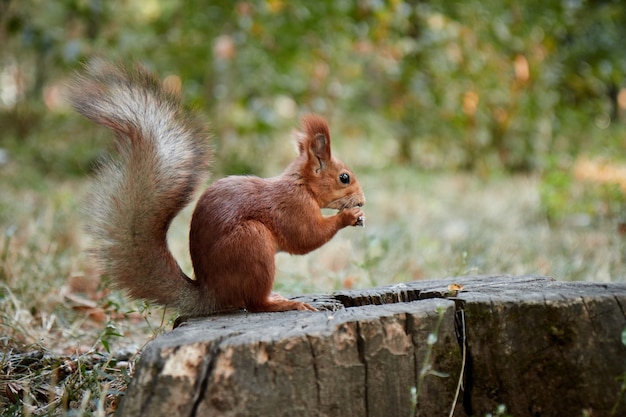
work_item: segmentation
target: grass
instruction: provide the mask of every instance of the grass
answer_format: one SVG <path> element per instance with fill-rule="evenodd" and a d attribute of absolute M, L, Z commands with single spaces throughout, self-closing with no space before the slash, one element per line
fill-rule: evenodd
<path fill-rule="evenodd" d="M 482 178 L 468 174 L 426 173 L 409 168 L 396 167 L 392 169 L 357 169 L 366 194 L 366 227 L 345 229 L 327 245 L 304 258 L 277 254 L 278 271 L 275 288 L 284 294 L 325 293 L 344 288 L 359 288 L 398 282 L 470 274 L 542 274 L 565 280 L 622 281 L 626 278 L 625 240 L 618 230 L 619 217 L 564 210 L 557 222 L 547 215 L 542 193 L 546 193 L 545 182 L 540 176 L 496 176 Z M 105 415 L 113 411 L 132 374 L 137 351 L 154 336 L 171 328 L 172 312 L 128 300 L 121 294 L 107 289 L 85 251 L 88 241 L 82 229 L 81 199 L 88 182 L 78 177 L 60 178 L 42 174 L 35 168 L 17 160 L 2 166 L 3 191 L 0 195 L 0 404 L 2 415 Z M 186 245 L 187 227 L 191 210 L 185 210 L 174 223 L 170 235 L 171 248 L 187 272 L 191 271 Z"/>

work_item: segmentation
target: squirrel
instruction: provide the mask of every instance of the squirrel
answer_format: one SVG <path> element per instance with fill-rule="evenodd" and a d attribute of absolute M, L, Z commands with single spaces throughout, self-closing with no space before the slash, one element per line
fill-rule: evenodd
<path fill-rule="evenodd" d="M 180 92 L 164 86 L 155 75 L 139 65 L 130 68 L 95 58 L 73 77 L 68 86 L 68 99 L 76 111 L 96 123 L 112 129 L 116 135 L 114 157 L 109 156 L 101 162 L 87 204 L 90 218 L 87 230 L 95 244 L 92 249 L 113 286 L 126 291 L 131 298 L 142 299 L 173 308 L 184 317 L 195 317 L 230 311 L 270 312 L 293 310 L 317 310 L 306 303 L 288 299 L 272 292 L 275 275 L 274 253 L 305 254 L 325 244 L 341 229 L 348 226 L 363 226 L 365 196 L 354 173 L 332 155 L 329 129 L 325 120 L 317 115 L 306 115 L 301 120 L 301 130 L 296 134 L 298 155 L 279 176 L 267 179 L 251 176 L 228 176 L 214 182 L 199 197 L 190 224 L 189 247 L 195 279 L 184 273 L 168 248 L 166 235 L 172 220 L 194 197 L 198 189 L 207 178 L 212 156 L 208 130 L 196 115 L 182 108 Z M 321 208 L 337 209 L 336 215 L 323 216 Z"/>

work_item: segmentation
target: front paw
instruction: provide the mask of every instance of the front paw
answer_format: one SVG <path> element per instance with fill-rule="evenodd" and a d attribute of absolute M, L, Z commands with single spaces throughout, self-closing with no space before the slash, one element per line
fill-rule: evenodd
<path fill-rule="evenodd" d="M 343 219 L 344 226 L 364 226 L 365 221 L 365 217 L 363 212 L 360 207 L 355 207 L 346 209 L 341 212 Z"/>

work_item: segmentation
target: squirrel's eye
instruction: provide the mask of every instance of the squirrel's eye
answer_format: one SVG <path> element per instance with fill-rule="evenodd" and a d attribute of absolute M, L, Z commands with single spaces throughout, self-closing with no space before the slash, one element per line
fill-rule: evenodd
<path fill-rule="evenodd" d="M 350 180 L 350 176 L 346 173 L 341 173 L 339 176 L 341 183 L 345 184 L 349 184 Z"/>

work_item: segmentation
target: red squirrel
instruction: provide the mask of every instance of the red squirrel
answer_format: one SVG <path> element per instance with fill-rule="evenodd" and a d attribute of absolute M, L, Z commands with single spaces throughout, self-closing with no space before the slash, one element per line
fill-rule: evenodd
<path fill-rule="evenodd" d="M 116 132 L 116 158 L 110 157 L 102 162 L 88 201 L 91 218 L 88 229 L 95 243 L 93 250 L 114 286 L 124 290 L 131 296 L 175 308 L 182 316 L 193 317 L 240 309 L 256 312 L 316 309 L 305 303 L 287 299 L 272 293 L 275 271 L 274 253 L 305 254 L 325 244 L 343 227 L 364 225 L 364 194 L 353 172 L 331 154 L 330 134 L 326 121 L 316 114 L 302 117 L 301 130 L 297 135 L 298 155 L 280 176 L 266 179 L 250 176 L 230 176 L 214 181 L 199 198 L 191 221 L 189 244 L 195 279 L 188 277 L 181 269 L 168 248 L 166 237 L 171 221 L 192 199 L 196 191 L 206 179 L 212 155 L 205 126 L 194 115 L 182 109 L 180 94 L 164 87 L 156 76 L 141 67 L 127 68 L 98 59 L 90 62 L 69 84 L 69 100 L 77 111 L 91 120 Z M 336 215 L 322 216 L 321 208 L 337 209 Z"/>

